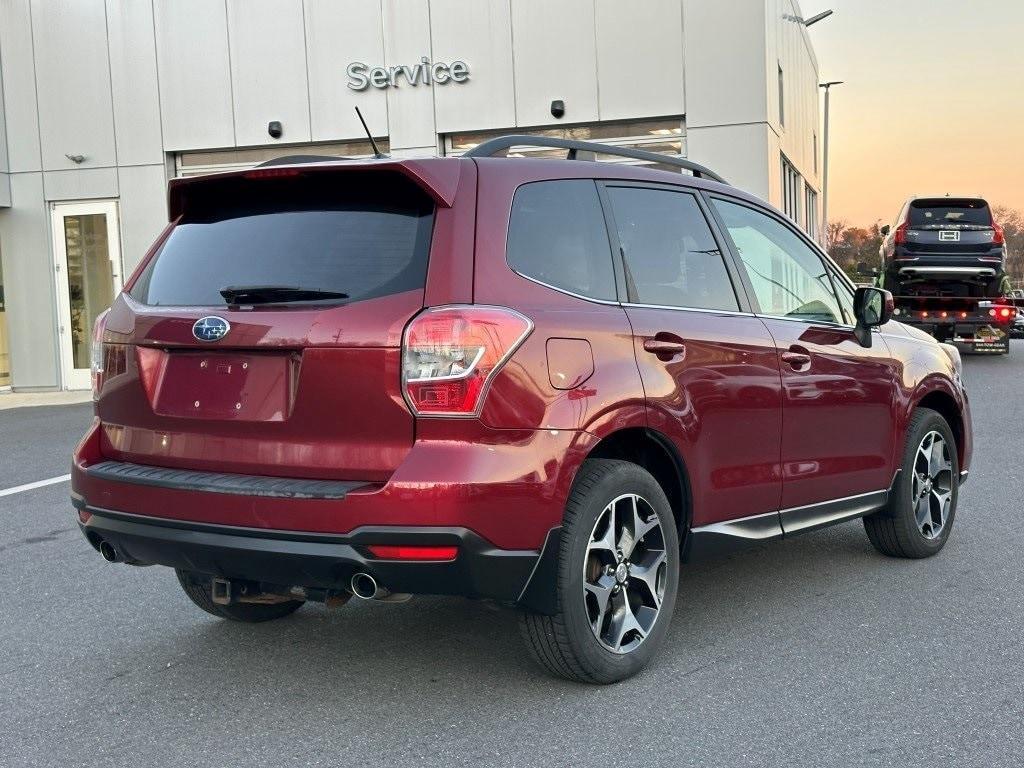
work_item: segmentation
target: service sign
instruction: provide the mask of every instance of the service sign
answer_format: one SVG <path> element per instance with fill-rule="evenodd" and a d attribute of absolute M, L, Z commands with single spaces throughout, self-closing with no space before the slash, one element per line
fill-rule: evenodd
<path fill-rule="evenodd" d="M 425 55 L 417 65 L 380 66 L 372 67 L 365 63 L 356 61 L 349 64 L 346 71 L 349 79 L 348 88 L 361 92 L 369 87 L 383 89 L 394 87 L 454 83 L 459 84 L 467 82 L 470 78 L 470 67 L 465 61 L 457 60 L 449 64 L 444 62 L 432 62 Z"/>

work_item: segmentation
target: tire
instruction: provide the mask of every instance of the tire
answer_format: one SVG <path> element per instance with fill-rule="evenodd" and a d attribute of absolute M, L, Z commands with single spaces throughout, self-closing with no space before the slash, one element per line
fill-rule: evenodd
<path fill-rule="evenodd" d="M 940 414 L 928 408 L 917 408 L 912 415 L 904 448 L 902 468 L 890 499 L 885 509 L 864 518 L 864 526 L 872 545 L 882 554 L 893 557 L 920 558 L 934 556 L 944 547 L 952 529 L 958 500 L 959 462 L 956 443 L 951 428 Z M 921 470 L 931 473 L 932 469 L 927 456 L 929 446 L 934 449 L 936 439 L 941 439 L 936 465 L 943 466 L 948 462 L 948 468 L 940 471 L 925 484 L 921 477 Z"/>
<path fill-rule="evenodd" d="M 556 583 L 556 613 L 550 616 L 524 611 L 521 620 L 521 633 L 534 659 L 551 674 L 578 682 L 606 684 L 622 680 L 638 672 L 652 659 L 669 628 L 678 588 L 680 552 L 676 521 L 662 488 L 646 470 L 625 460 L 593 459 L 583 463 L 567 503 L 562 528 Z M 637 530 L 643 533 L 634 543 L 632 536 Z M 601 611 L 601 597 L 606 597 L 605 610 Z M 591 588 L 585 591 L 585 578 Z"/>
<path fill-rule="evenodd" d="M 221 605 L 213 602 L 211 592 L 211 577 L 184 570 L 176 569 L 177 578 L 184 592 L 195 605 L 208 613 L 217 617 L 244 623 L 258 623 L 282 618 L 293 613 L 305 603 L 301 600 L 293 600 L 277 603 L 237 603 L 229 605 Z"/>

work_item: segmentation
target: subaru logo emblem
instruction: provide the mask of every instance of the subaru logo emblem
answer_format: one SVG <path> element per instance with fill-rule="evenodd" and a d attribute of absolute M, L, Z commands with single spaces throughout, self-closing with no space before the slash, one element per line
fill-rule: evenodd
<path fill-rule="evenodd" d="M 205 342 L 215 342 L 225 337 L 230 329 L 230 324 L 225 319 L 215 316 L 208 316 L 200 319 L 195 322 L 192 328 L 193 335 L 197 340 Z"/>

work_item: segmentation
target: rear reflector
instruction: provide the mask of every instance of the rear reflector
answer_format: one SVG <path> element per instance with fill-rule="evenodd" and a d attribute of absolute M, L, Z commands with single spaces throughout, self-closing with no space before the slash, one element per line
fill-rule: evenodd
<path fill-rule="evenodd" d="M 517 312 L 501 307 L 468 305 L 431 308 L 418 315 L 406 329 L 403 340 L 403 390 L 413 412 L 420 416 L 471 416 L 479 414 L 488 386 L 501 367 L 529 334 L 533 326 L 530 320 Z"/>
<path fill-rule="evenodd" d="M 450 561 L 456 558 L 458 550 L 456 546 L 415 546 L 393 545 L 372 545 L 367 547 L 374 558 L 392 560 L 425 561 Z"/>

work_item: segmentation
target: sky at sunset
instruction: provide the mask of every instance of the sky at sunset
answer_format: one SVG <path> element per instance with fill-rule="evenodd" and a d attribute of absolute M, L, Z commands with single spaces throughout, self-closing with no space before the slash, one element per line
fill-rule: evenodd
<path fill-rule="evenodd" d="M 994 205 L 1006 205 L 1024 210 L 1024 0 L 802 0 L 801 9 L 805 18 L 832 7 L 834 15 L 808 28 L 819 60 L 820 80 L 842 80 L 845 84 L 832 88 L 831 151 L 829 219 L 861 225 L 893 219 L 904 199 L 915 194 L 982 195 Z"/>

